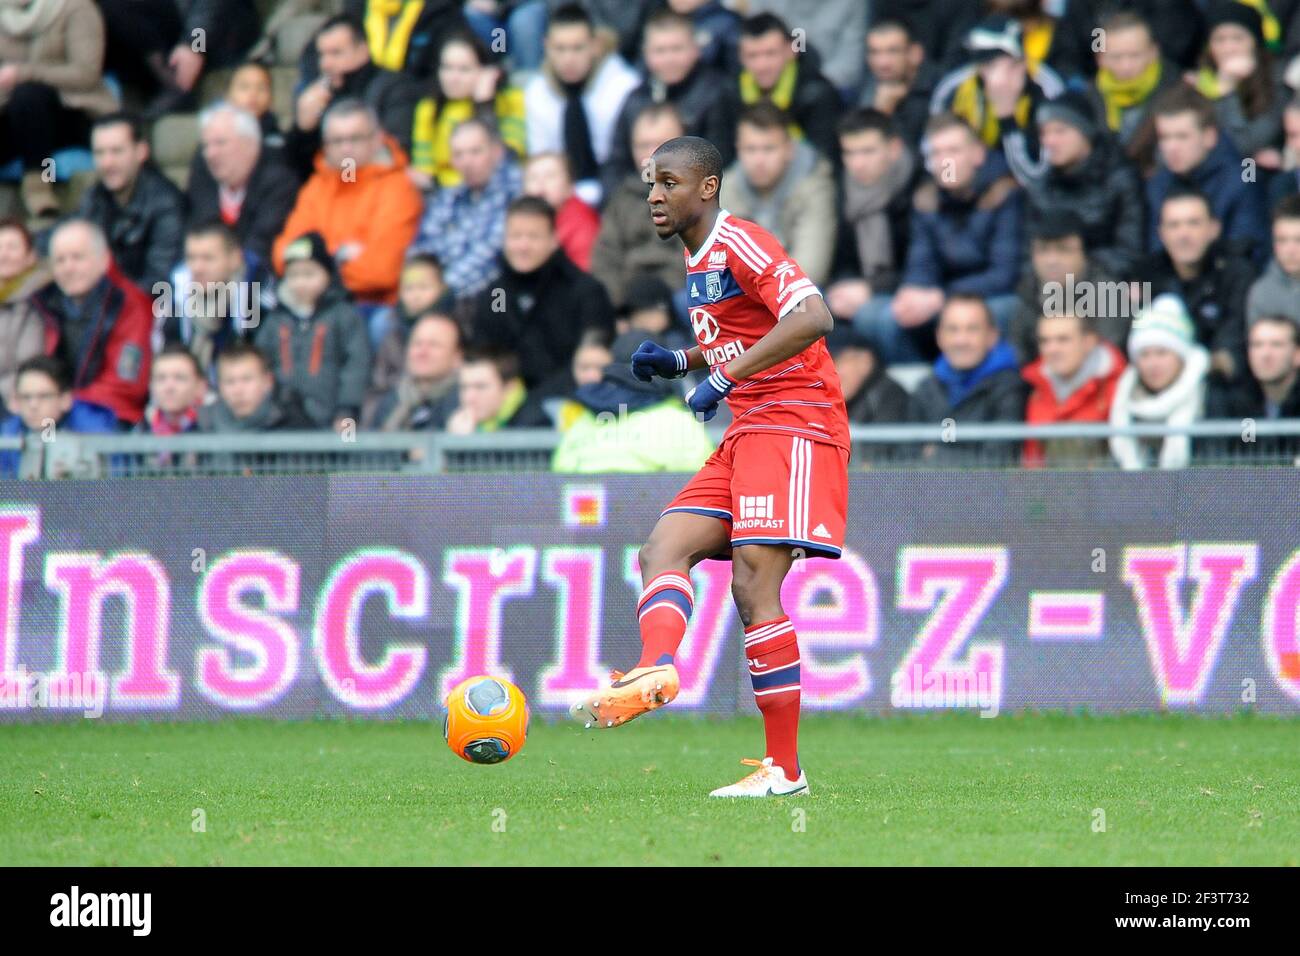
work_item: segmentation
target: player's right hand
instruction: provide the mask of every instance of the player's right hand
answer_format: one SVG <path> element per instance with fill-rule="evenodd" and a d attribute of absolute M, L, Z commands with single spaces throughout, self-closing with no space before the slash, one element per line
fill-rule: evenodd
<path fill-rule="evenodd" d="M 645 340 L 632 355 L 631 370 L 638 379 L 649 383 L 655 374 L 667 379 L 680 378 L 686 374 L 688 361 L 685 350 L 671 350 L 663 347 L 650 340 Z"/>

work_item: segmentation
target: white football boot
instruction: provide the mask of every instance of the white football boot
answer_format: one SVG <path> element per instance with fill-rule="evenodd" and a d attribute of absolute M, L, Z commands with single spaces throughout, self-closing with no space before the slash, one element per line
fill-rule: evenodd
<path fill-rule="evenodd" d="M 710 797 L 758 797 L 806 795 L 810 793 L 805 771 L 801 771 L 799 777 L 793 781 L 787 780 L 783 768 L 774 765 L 771 757 L 765 757 L 761 761 L 748 758 L 741 760 L 742 764 L 758 768 L 737 783 L 714 790 L 710 793 Z"/>

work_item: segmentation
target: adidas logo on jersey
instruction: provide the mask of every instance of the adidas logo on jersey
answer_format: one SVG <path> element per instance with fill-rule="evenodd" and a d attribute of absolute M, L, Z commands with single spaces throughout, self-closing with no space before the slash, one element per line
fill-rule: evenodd
<path fill-rule="evenodd" d="M 823 523 L 819 523 L 812 531 L 813 537 L 830 538 L 831 536 Z"/>

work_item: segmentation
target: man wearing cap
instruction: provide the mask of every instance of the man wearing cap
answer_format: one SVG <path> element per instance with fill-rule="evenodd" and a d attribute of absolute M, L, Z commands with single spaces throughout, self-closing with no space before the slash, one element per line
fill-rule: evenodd
<path fill-rule="evenodd" d="M 1083 93 L 1069 91 L 1038 106 L 1035 116 L 1043 157 L 1041 174 L 1012 165 L 1012 170 L 1027 191 L 1029 226 L 1069 213 L 1081 220 L 1085 248 L 1090 259 L 1114 275 L 1128 278 L 1145 248 L 1145 215 L 1142 189 L 1138 174 L 1122 156 L 1111 137 L 1103 133 L 1091 101 Z"/>
<path fill-rule="evenodd" d="M 1003 15 L 993 15 L 980 20 L 967 35 L 964 46 L 971 56 L 971 63 L 950 73 L 938 84 L 931 102 L 931 114 L 950 111 L 967 121 L 987 147 L 1000 147 L 1006 152 L 1008 163 L 1022 181 L 1040 167 L 1041 158 L 1034 122 L 1035 112 L 1041 103 L 1059 96 L 1065 89 L 1065 82 L 1046 64 L 1040 64 L 1034 75 L 1030 75 L 1022 43 L 1022 27 L 1019 21 Z"/>
<path fill-rule="evenodd" d="M 1128 343 L 1130 365 L 1119 378 L 1110 412 L 1110 424 L 1119 428 L 1137 423 L 1187 426 L 1202 418 L 1206 376 L 1209 368 L 1209 355 L 1195 340 L 1194 325 L 1181 299 L 1169 294 L 1156 297 L 1148 308 L 1135 319 Z M 1185 434 L 1151 439 L 1114 434 L 1109 440 L 1112 455 L 1124 470 L 1139 470 L 1154 465 L 1162 469 L 1185 467 L 1191 460 L 1191 441 Z"/>

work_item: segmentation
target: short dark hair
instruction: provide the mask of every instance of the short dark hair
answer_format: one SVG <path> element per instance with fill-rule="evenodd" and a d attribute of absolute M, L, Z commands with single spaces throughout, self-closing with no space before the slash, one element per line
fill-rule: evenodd
<path fill-rule="evenodd" d="M 788 136 L 789 116 L 784 110 L 765 100 L 760 100 L 743 108 L 740 112 L 737 119 L 737 128 L 743 124 L 763 131 L 780 130 Z"/>
<path fill-rule="evenodd" d="M 1271 218 L 1273 223 L 1285 219 L 1289 220 L 1300 219 L 1300 194 L 1290 194 L 1278 201 L 1274 207 Z"/>
<path fill-rule="evenodd" d="M 682 129 L 686 130 L 686 124 L 678 107 L 670 101 L 648 103 L 638 110 L 629 129 L 629 137 L 636 124 L 645 120 L 657 120 L 664 117 L 670 117 L 675 120 Z"/>
<path fill-rule="evenodd" d="M 784 20 L 770 12 L 764 12 L 742 19 L 740 26 L 740 38 L 755 38 L 774 31 L 780 33 L 787 38 L 791 38 L 791 30 Z"/>
<path fill-rule="evenodd" d="M 356 43 L 368 43 L 367 37 L 364 25 L 357 17 L 346 13 L 341 13 L 330 17 L 324 22 L 316 32 L 314 39 L 339 28 L 344 28 L 349 31 Z"/>
<path fill-rule="evenodd" d="M 464 353 L 463 364 L 488 363 L 494 365 L 503 382 L 509 382 L 520 377 L 520 363 L 519 356 L 514 351 L 496 346 L 477 346 L 469 349 Z"/>
<path fill-rule="evenodd" d="M 1264 323 L 1284 325 L 1288 327 L 1292 333 L 1292 339 L 1293 345 L 1300 346 L 1300 323 L 1284 315 L 1266 314 L 1255 317 L 1247 323 L 1247 338 L 1251 330 L 1256 326 Z"/>
<path fill-rule="evenodd" d="M 1198 188 L 1188 185 L 1180 185 L 1171 189 L 1160 202 L 1157 212 L 1157 223 L 1163 214 L 1164 208 L 1170 203 L 1175 201 L 1192 200 L 1201 202 L 1205 207 L 1210 218 L 1217 219 L 1213 206 L 1208 196 Z"/>
<path fill-rule="evenodd" d="M 91 132 L 112 126 L 125 125 L 128 129 L 132 142 L 137 144 L 145 140 L 144 124 L 140 115 L 130 111 L 120 110 L 97 117 L 93 120 L 91 126 Z"/>
<path fill-rule="evenodd" d="M 267 64 L 257 60 L 244 60 L 233 68 L 226 80 L 225 89 L 229 89 L 234 77 L 240 70 L 249 69 L 253 69 L 257 70 L 263 74 L 267 80 L 269 84 L 273 84 L 273 75 L 270 68 Z"/>
<path fill-rule="evenodd" d="M 64 360 L 56 356 L 39 355 L 29 358 L 21 363 L 17 368 L 14 381 L 16 389 L 18 380 L 24 375 L 33 372 L 45 375 L 55 383 L 60 395 L 72 390 L 73 385 L 71 369 Z"/>
<path fill-rule="evenodd" d="M 955 304 L 960 305 L 964 304 L 977 306 L 983 314 L 985 319 L 991 327 L 997 327 L 997 323 L 987 302 L 983 296 L 969 293 L 957 293 L 948 296 L 944 304 L 941 314 L 950 306 Z"/>
<path fill-rule="evenodd" d="M 879 32 L 892 31 L 903 32 L 909 44 L 915 42 L 915 32 L 911 25 L 901 18 L 885 17 L 872 24 L 867 31 L 868 35 Z"/>
<path fill-rule="evenodd" d="M 235 339 L 223 347 L 216 356 L 216 364 L 218 368 L 227 363 L 251 358 L 257 361 L 261 366 L 264 372 L 271 372 L 270 362 L 266 354 L 259 348 L 251 342 L 240 339 Z"/>
<path fill-rule="evenodd" d="M 850 136 L 872 131 L 879 132 L 884 139 L 891 139 L 899 136 L 896 124 L 891 116 L 871 107 L 860 107 L 849 111 L 840 120 L 837 126 L 837 132 L 840 137 Z"/>
<path fill-rule="evenodd" d="M 566 3 L 553 10 L 548 19 L 547 28 L 548 32 L 552 27 L 581 25 L 586 26 L 589 31 L 594 31 L 595 25 L 592 17 L 585 7 L 578 3 Z"/>
<path fill-rule="evenodd" d="M 165 358 L 178 357 L 188 360 L 196 376 L 202 380 L 205 376 L 203 369 L 199 361 L 192 351 L 183 343 L 178 341 L 174 341 L 166 344 L 154 357 L 155 368 L 157 362 Z"/>
<path fill-rule="evenodd" d="M 1195 89 L 1183 83 L 1177 83 L 1156 96 L 1152 103 L 1151 110 L 1153 118 L 1169 117 L 1188 112 L 1192 113 L 1199 129 L 1217 128 L 1215 108 L 1212 102 Z"/>
<path fill-rule="evenodd" d="M 681 29 L 689 33 L 694 39 L 694 24 L 690 18 L 678 13 L 667 6 L 653 13 L 646 19 L 643 29 L 643 37 L 652 30 Z"/>
<path fill-rule="evenodd" d="M 219 236 L 227 250 L 232 250 L 240 247 L 239 237 L 233 228 L 220 219 L 204 219 L 190 224 L 185 231 L 186 239 L 193 237 Z"/>
<path fill-rule="evenodd" d="M 0 219 L 0 232 L 11 230 L 18 232 L 22 238 L 25 245 L 28 250 L 33 249 L 33 237 L 31 232 L 23 220 L 17 217 L 4 217 Z"/>
<path fill-rule="evenodd" d="M 670 140 L 660 146 L 656 153 L 680 155 L 687 161 L 688 167 L 699 173 L 701 180 L 715 175 L 721 183 L 723 169 L 723 159 L 716 146 L 707 140 L 697 136 L 682 136 Z"/>
<path fill-rule="evenodd" d="M 435 254 L 431 252 L 417 252 L 407 257 L 402 264 L 402 270 L 411 265 L 425 265 L 437 271 L 441 277 L 443 273 L 444 269 L 441 259 Z"/>
<path fill-rule="evenodd" d="M 542 218 L 546 220 L 550 229 L 554 231 L 556 223 L 556 213 L 554 209 L 546 200 L 536 196 L 525 195 L 518 197 L 510 202 L 506 210 L 506 219 L 519 215 L 530 215 Z"/>
<path fill-rule="evenodd" d="M 447 323 L 456 331 L 456 347 L 459 351 L 464 349 L 465 331 L 461 322 L 453 315 L 435 308 L 430 308 L 416 315 L 410 325 L 411 330 L 426 320 L 442 321 Z M 407 340 L 409 344 L 410 337 L 408 333 Z"/>
<path fill-rule="evenodd" d="M 933 136 L 949 129 L 959 128 L 964 130 L 972 140 L 980 140 L 972 126 L 963 118 L 952 112 L 941 112 L 933 115 L 926 122 L 923 139 L 928 140 Z"/>
<path fill-rule="evenodd" d="M 598 327 L 592 327 L 584 330 L 576 347 L 575 352 L 579 349 L 591 347 L 598 347 L 608 350 L 612 350 L 613 336 L 609 330 Z"/>
<path fill-rule="evenodd" d="M 1142 15 L 1132 10 L 1117 10 L 1102 16 L 1098 24 L 1104 35 L 1128 29 L 1143 29 L 1147 34 L 1149 39 L 1154 42 L 1155 38 L 1151 25 Z"/>
<path fill-rule="evenodd" d="M 1058 311 L 1042 312 L 1035 321 L 1035 329 L 1044 319 L 1072 318 L 1078 322 L 1080 332 L 1085 335 L 1098 335 L 1099 331 L 1096 320 L 1084 310 L 1077 310 L 1073 308 L 1067 308 Z"/>

